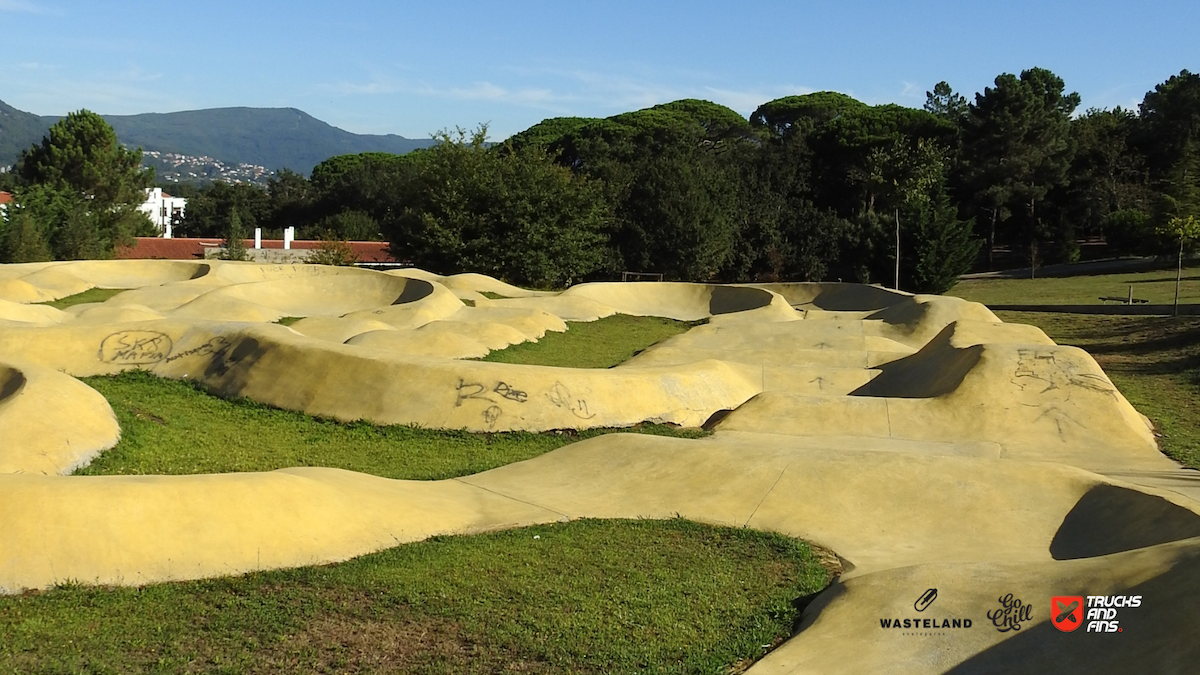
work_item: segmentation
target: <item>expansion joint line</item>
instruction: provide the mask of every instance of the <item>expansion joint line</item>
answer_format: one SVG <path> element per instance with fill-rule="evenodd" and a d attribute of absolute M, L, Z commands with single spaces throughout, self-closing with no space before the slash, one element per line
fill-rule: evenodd
<path fill-rule="evenodd" d="M 763 504 L 776 487 L 794 460 L 792 460 L 785 465 L 772 485 L 763 496 L 742 527 L 747 527 Z"/>
<path fill-rule="evenodd" d="M 504 498 L 521 503 L 556 514 L 565 519 L 570 519 L 569 515 L 539 504 L 517 498 L 489 488 L 464 481 L 459 478 L 452 478 L 451 480 L 473 488 L 479 489 Z"/>

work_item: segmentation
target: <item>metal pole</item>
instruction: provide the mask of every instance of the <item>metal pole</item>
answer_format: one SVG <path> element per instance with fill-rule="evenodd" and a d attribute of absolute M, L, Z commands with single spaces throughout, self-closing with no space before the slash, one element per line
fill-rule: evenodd
<path fill-rule="evenodd" d="M 894 287 L 897 291 L 899 288 L 900 264 L 900 223 L 898 207 L 895 212 L 896 224 L 896 249 L 895 276 Z"/>
<path fill-rule="evenodd" d="M 1177 277 L 1175 290 L 1174 311 L 1174 315 L 1178 316 L 1179 297 L 1182 265 L 1182 260 L 1184 245 L 1183 236 L 1180 239 L 1180 248 L 1177 269 Z"/>

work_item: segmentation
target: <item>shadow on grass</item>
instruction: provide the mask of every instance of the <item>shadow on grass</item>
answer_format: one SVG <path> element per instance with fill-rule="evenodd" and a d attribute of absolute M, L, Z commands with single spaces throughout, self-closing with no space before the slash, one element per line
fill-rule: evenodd
<path fill-rule="evenodd" d="M 1170 275 L 1172 276 L 1152 279 L 1128 280 L 1120 283 L 1136 285 L 1140 284 L 1161 283 L 1168 282 L 1172 283 L 1176 281 L 1176 276 Z M 1184 281 L 1200 281 L 1200 275 L 1195 276 L 1184 276 L 1179 280 Z"/>

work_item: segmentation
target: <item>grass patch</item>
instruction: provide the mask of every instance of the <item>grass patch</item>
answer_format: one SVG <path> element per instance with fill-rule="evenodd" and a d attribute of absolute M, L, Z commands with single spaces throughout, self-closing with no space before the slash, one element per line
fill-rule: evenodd
<path fill-rule="evenodd" d="M 191 383 L 159 378 L 142 371 L 131 371 L 117 375 L 82 378 L 89 385 L 106 397 L 115 412 L 122 431 L 121 442 L 75 473 L 85 475 L 130 474 L 188 474 L 271 470 L 302 465 L 341 468 L 390 478 L 433 480 L 467 475 L 537 456 L 575 441 L 619 430 L 694 438 L 707 434 L 700 430 L 646 424 L 630 429 L 607 429 L 537 433 L 513 432 L 482 434 L 461 431 L 431 430 L 401 425 L 380 427 L 366 422 L 340 423 L 271 407 L 248 399 L 225 400 L 203 392 Z"/>
<path fill-rule="evenodd" d="M 290 316 L 286 317 L 283 317 L 274 322 L 285 326 L 289 326 L 303 319 L 305 317 L 295 317 Z"/>
<path fill-rule="evenodd" d="M 1134 297 L 1148 300 L 1151 304 L 1170 304 L 1174 302 L 1176 271 L 1172 269 L 1146 272 L 1087 275 L 1038 279 L 974 279 L 959 281 L 947 294 L 990 305 L 1019 304 L 1101 304 L 1100 297 L 1126 297 L 1132 284 Z M 1200 303 L 1200 268 L 1185 268 L 1180 288 L 1180 303 Z"/>
<path fill-rule="evenodd" d="M 483 360 L 494 362 L 580 368 L 609 368 L 624 362 L 648 347 L 666 338 L 682 333 L 703 322 L 685 322 L 659 317 L 645 317 L 617 314 L 592 322 L 567 322 L 568 330 L 564 333 L 548 332 L 538 341 L 518 344 L 488 354 Z"/>
<path fill-rule="evenodd" d="M 241 577 L 130 588 L 70 587 L 0 598 L 0 672 L 308 673 L 355 672 L 422 673 L 727 673 L 740 671 L 790 635 L 799 613 L 797 600 L 825 588 L 831 576 L 806 544 L 777 535 L 738 528 L 710 527 L 686 521 L 581 521 L 465 537 L 441 537 L 369 555 L 338 565 L 256 573 Z"/>
<path fill-rule="evenodd" d="M 48 305 L 60 309 L 65 309 L 75 305 L 87 303 L 98 303 L 103 302 L 118 294 L 123 292 L 129 289 L 109 289 L 93 288 L 83 292 L 62 298 L 56 300 L 38 304 Z"/>
<path fill-rule="evenodd" d="M 497 293 L 486 291 L 481 291 L 480 294 L 486 298 L 494 300 L 503 299 L 508 299 L 508 296 L 504 296 Z"/>

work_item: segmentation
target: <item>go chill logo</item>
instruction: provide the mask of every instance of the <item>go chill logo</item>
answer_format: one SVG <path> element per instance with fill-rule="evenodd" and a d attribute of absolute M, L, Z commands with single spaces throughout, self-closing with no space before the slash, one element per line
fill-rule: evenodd
<path fill-rule="evenodd" d="M 1051 622 L 1061 632 L 1072 632 L 1087 624 L 1086 632 L 1109 633 L 1122 633 L 1124 628 L 1120 626 L 1118 615 L 1119 611 L 1140 607 L 1142 596 L 1087 596 L 1085 601 L 1084 596 L 1053 596 L 1051 600 Z"/>

